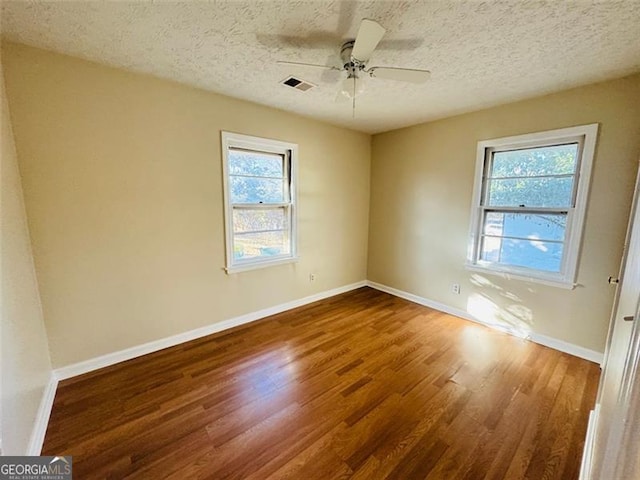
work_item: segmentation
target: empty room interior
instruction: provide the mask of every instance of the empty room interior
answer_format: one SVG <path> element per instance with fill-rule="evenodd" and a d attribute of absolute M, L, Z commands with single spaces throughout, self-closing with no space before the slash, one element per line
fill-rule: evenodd
<path fill-rule="evenodd" d="M 640 289 L 640 209 L 635 208 L 640 147 L 640 1 L 385 1 L 57 2 L 1 0 L 1 345 L 0 458 L 45 456 L 66 464 L 76 478 L 349 479 L 640 479 L 640 328 L 635 321 Z"/>

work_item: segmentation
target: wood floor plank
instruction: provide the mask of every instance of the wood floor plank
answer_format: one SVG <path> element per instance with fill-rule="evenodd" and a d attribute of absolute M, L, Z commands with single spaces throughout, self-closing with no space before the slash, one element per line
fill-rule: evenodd
<path fill-rule="evenodd" d="M 73 454 L 75 478 L 278 479 L 510 479 L 577 479 L 589 411 L 593 407 L 599 375 L 597 365 L 365 287 L 239 327 L 61 382 L 58 388 L 43 450 L 46 455 Z"/>
<path fill-rule="evenodd" d="M 476 453 L 479 449 L 484 444 L 491 434 L 482 424 L 469 417 L 464 414 L 460 414 L 448 425 L 440 425 L 439 436 L 451 446 L 438 461 L 426 478 L 430 480 L 463 478 L 474 462 L 476 458 Z"/>

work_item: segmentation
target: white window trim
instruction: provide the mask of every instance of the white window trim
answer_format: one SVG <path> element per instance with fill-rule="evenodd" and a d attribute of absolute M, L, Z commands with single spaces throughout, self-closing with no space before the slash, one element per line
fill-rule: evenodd
<path fill-rule="evenodd" d="M 297 262 L 298 258 L 297 251 L 297 174 L 298 144 L 222 131 L 221 135 L 223 178 L 223 192 L 224 206 L 226 262 L 224 270 L 229 274 Z M 233 252 L 233 224 L 232 205 L 229 192 L 229 180 L 228 153 L 230 148 L 239 148 L 264 152 L 280 154 L 290 153 L 290 197 L 291 223 L 290 254 L 240 261 L 234 261 Z"/>
<path fill-rule="evenodd" d="M 569 289 L 575 288 L 577 271 L 587 203 L 593 159 L 595 152 L 598 123 L 586 125 L 488 140 L 478 142 L 474 186 L 471 211 L 471 221 L 466 268 L 470 270 L 538 283 Z M 577 189 L 575 200 L 575 208 L 569 210 L 567 217 L 567 236 L 561 269 L 559 273 L 545 272 L 527 268 L 492 264 L 479 261 L 478 255 L 482 210 L 481 205 L 483 189 L 483 178 L 487 156 L 487 152 L 491 151 L 552 145 L 569 141 L 575 141 L 578 137 L 581 142 L 581 154 L 579 160 L 579 168 L 576 174 Z"/>

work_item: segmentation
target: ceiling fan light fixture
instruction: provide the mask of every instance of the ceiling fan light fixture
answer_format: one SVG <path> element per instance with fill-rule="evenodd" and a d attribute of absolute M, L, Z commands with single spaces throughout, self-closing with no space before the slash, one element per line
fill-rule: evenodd
<path fill-rule="evenodd" d="M 342 84 L 341 93 L 349 98 L 353 98 L 357 97 L 362 94 L 365 88 L 365 84 L 362 78 L 355 75 L 351 75 L 343 80 Z"/>

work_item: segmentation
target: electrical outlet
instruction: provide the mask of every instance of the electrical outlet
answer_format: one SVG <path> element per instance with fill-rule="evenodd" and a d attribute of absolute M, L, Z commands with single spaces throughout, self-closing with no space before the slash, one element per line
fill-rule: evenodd
<path fill-rule="evenodd" d="M 316 275 L 315 273 L 311 273 L 309 276 L 309 281 L 311 282 L 315 282 L 316 280 Z"/>
<path fill-rule="evenodd" d="M 456 283 L 452 284 L 451 292 L 455 294 L 460 294 L 460 284 Z"/>

